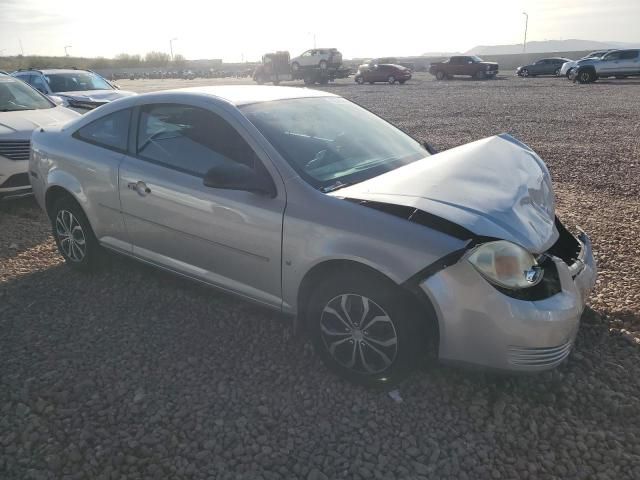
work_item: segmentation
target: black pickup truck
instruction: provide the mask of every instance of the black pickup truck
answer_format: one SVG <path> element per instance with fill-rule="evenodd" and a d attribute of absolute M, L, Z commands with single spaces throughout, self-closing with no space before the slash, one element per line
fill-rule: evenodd
<path fill-rule="evenodd" d="M 456 75 L 466 75 L 478 79 L 493 78 L 498 74 L 499 68 L 498 64 L 494 62 L 486 62 L 476 56 L 451 56 L 448 61 L 431 63 L 429 72 L 439 80 L 451 78 Z"/>

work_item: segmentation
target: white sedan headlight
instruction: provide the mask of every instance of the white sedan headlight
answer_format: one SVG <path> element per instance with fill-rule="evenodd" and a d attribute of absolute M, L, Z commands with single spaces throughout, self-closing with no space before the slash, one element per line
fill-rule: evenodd
<path fill-rule="evenodd" d="M 534 256 L 520 246 L 507 241 L 500 240 L 486 243 L 476 247 L 468 258 L 469 262 L 489 281 L 501 287 L 512 289 L 519 289 L 531 287 L 538 283 L 542 277 L 543 270 L 539 266 Z"/>

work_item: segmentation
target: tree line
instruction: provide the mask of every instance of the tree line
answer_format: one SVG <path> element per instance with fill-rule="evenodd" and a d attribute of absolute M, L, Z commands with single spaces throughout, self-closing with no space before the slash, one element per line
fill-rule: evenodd
<path fill-rule="evenodd" d="M 164 68 L 183 68 L 188 60 L 182 55 L 177 53 L 172 60 L 168 53 L 157 51 L 152 51 L 144 55 L 121 53 L 113 58 L 95 57 L 97 58 L 74 57 L 36 56 L 24 56 L 0 57 L 0 70 L 9 71 L 34 68 L 71 68 L 98 69 L 121 68 L 149 67 Z"/>

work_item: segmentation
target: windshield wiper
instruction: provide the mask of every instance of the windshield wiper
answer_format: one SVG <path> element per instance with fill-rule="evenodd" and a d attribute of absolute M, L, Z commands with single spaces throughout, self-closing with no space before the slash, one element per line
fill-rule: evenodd
<path fill-rule="evenodd" d="M 324 187 L 320 188 L 323 193 L 328 193 L 348 186 L 353 185 L 353 183 L 347 182 L 341 182 L 339 181 L 331 185 Z"/>

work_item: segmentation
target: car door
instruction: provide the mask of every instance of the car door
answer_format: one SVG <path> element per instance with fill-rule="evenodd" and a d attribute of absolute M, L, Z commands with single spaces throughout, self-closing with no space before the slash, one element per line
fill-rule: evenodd
<path fill-rule="evenodd" d="M 626 50 L 628 51 L 623 51 L 620 57 L 622 69 L 622 73 L 628 75 L 636 75 L 640 74 L 640 50 Z"/>
<path fill-rule="evenodd" d="M 606 55 L 599 61 L 595 63 L 597 74 L 601 76 L 606 76 L 615 75 L 621 73 L 623 69 L 623 62 L 621 59 L 622 51 L 615 51 Z"/>
<path fill-rule="evenodd" d="M 535 62 L 534 63 L 530 69 L 530 73 L 534 75 L 539 75 L 543 73 L 544 69 L 544 64 L 545 60 L 539 60 Z"/>
<path fill-rule="evenodd" d="M 100 117 L 72 133 L 74 141 L 73 148 L 66 149 L 64 153 L 77 161 L 68 163 L 69 172 L 80 181 L 83 189 L 82 195 L 87 198 L 86 213 L 97 239 L 105 245 L 131 254 L 131 244 L 121 213 L 118 189 L 118 171 L 127 149 L 132 109 L 124 109 Z"/>
<path fill-rule="evenodd" d="M 316 61 L 317 57 L 317 51 L 315 50 L 310 50 L 306 52 L 301 56 L 301 61 L 300 65 L 306 67 L 314 65 Z"/>
<path fill-rule="evenodd" d="M 377 65 L 372 66 L 371 75 L 371 81 L 377 82 L 384 81 L 386 80 L 384 67 L 385 66 L 376 64 Z"/>
<path fill-rule="evenodd" d="M 136 132 L 130 146 L 130 152 L 120 166 L 120 198 L 125 224 L 133 245 L 133 255 L 153 263 L 273 306 L 281 306 L 281 237 L 285 195 L 281 181 L 271 166 L 271 173 L 264 165 L 266 158 L 262 152 L 258 156 L 255 142 L 224 118 L 228 113 L 201 108 L 194 104 L 151 104 L 141 106 L 135 116 Z M 205 186 L 202 179 L 212 166 L 244 164 L 271 176 L 275 182 L 277 193 L 274 198 L 247 191 L 218 189 Z"/>

